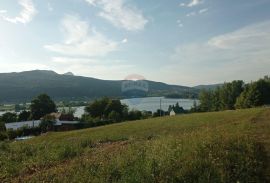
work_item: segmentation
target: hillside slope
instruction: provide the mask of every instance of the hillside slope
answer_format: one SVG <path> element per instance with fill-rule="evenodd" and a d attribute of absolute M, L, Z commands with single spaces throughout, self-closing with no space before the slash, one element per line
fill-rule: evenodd
<path fill-rule="evenodd" d="M 213 84 L 211 85 L 202 85 L 194 86 L 193 88 L 200 90 L 214 90 L 218 88 L 218 87 L 222 87 L 224 85 L 222 84 Z"/>
<path fill-rule="evenodd" d="M 103 127 L 67 132 L 51 133 L 23 142 L 4 143 L 0 144 L 0 182 L 119 182 L 245 182 L 267 182 L 267 172 L 269 176 L 267 157 L 270 145 L 270 109 L 264 108 L 255 109 L 195 114 L 172 117 L 157 118 L 146 120 L 116 124 Z"/>
<path fill-rule="evenodd" d="M 31 101 L 32 98 L 42 93 L 46 93 L 52 97 L 56 100 L 80 100 L 105 96 L 114 97 L 122 97 L 121 87 L 122 81 L 102 80 L 93 78 L 69 75 L 65 74 L 64 75 L 58 74 L 52 71 L 34 70 L 36 71 L 31 71 L 16 73 L 0 73 L 0 103 L 7 102 L 24 102 Z M 149 90 L 148 95 L 161 95 L 164 93 L 172 93 L 170 92 L 185 93 L 190 92 L 194 93 L 198 93 L 197 89 L 186 87 L 184 86 L 170 85 L 163 83 L 151 81 L 147 81 L 149 86 Z"/>

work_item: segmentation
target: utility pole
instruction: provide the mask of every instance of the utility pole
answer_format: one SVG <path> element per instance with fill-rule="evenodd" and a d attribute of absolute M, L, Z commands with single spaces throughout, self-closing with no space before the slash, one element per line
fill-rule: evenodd
<path fill-rule="evenodd" d="M 161 113 L 161 97 L 160 100 L 160 118 L 162 114 Z"/>

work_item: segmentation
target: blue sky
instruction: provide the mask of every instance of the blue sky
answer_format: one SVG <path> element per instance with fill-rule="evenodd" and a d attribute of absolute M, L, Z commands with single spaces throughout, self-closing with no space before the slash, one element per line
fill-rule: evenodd
<path fill-rule="evenodd" d="M 104 79 L 122 79 L 131 74 L 139 74 L 150 80 L 161 81 L 174 84 L 193 86 L 199 84 L 220 83 L 237 79 L 248 81 L 254 80 L 269 74 L 270 64 L 270 0 L 143 0 L 32 0 L 0 0 L 0 72 L 15 72 L 38 69 L 54 70 L 59 73 L 64 73 L 70 71 L 77 75 L 93 77 Z"/>

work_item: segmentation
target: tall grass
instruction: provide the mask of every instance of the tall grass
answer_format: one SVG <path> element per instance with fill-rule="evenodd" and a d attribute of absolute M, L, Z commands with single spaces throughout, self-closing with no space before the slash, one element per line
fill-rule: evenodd
<path fill-rule="evenodd" d="M 92 129 L 61 133 L 53 133 L 24 142 L 0 143 L 0 182 L 29 182 L 266 182 L 266 173 L 267 159 L 264 146 L 253 136 L 253 125 L 257 125 L 253 121 L 258 116 L 268 111 L 264 109 L 250 109 L 252 110 L 230 111 L 215 113 L 198 114 L 167 118 L 162 118 L 114 125 Z"/>

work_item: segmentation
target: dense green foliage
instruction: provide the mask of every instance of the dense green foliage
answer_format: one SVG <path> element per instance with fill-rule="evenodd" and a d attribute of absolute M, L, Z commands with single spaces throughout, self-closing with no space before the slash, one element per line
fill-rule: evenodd
<path fill-rule="evenodd" d="M 90 105 L 85 108 L 85 111 L 91 115 L 91 117 L 95 118 L 104 119 L 111 119 L 109 116 L 111 117 L 113 116 L 117 116 L 121 119 L 123 119 L 125 114 L 124 113 L 128 111 L 127 107 L 126 105 L 122 105 L 120 100 L 118 99 L 113 100 L 106 97 L 98 100 L 96 100 L 90 104 Z M 114 119 L 112 119 L 112 120 L 116 120 Z"/>
<path fill-rule="evenodd" d="M 31 111 L 31 118 L 35 120 L 39 120 L 39 119 L 47 114 L 49 114 L 57 111 L 55 103 L 51 99 L 47 94 L 41 94 L 31 101 L 30 109 Z"/>
<path fill-rule="evenodd" d="M 187 99 L 187 98 L 192 99 L 198 98 L 198 91 L 196 90 L 192 90 L 188 91 L 184 93 L 185 92 L 181 93 L 169 93 L 164 95 L 165 98 L 178 99 L 182 98 Z"/>
<path fill-rule="evenodd" d="M 265 105 L 266 104 L 270 104 L 270 79 L 267 77 L 263 78 L 265 79 L 260 79 L 259 81 L 251 83 L 245 86 L 245 87 L 243 92 L 237 100 L 236 105 L 237 108 L 248 108 Z"/>
<path fill-rule="evenodd" d="M 5 123 L 0 121 L 0 141 L 2 141 L 8 138 L 6 131 L 6 129 L 4 124 Z"/>
<path fill-rule="evenodd" d="M 269 109 L 254 109 L 185 115 L 150 119 L 143 121 L 138 121 L 116 124 L 103 127 L 58 133 L 51 133 L 22 142 L 0 142 L 0 182 L 128 182 L 145 182 L 149 183 L 160 182 L 171 182 L 202 183 L 215 182 L 219 183 L 236 182 L 266 182 L 267 164 L 266 149 L 270 149 L 264 141 L 269 139 L 270 122 L 269 117 L 270 113 Z"/>
<path fill-rule="evenodd" d="M 6 123 L 16 122 L 17 121 L 17 117 L 16 113 L 6 112 L 8 113 L 3 114 L 1 117 L 1 121 L 5 122 Z"/>
<path fill-rule="evenodd" d="M 55 117 L 50 115 L 45 115 L 42 119 L 40 126 L 41 131 L 44 132 L 52 131 L 54 127 L 55 121 Z"/>
<path fill-rule="evenodd" d="M 260 106 L 270 104 L 270 81 L 268 77 L 245 85 L 243 81 L 234 81 L 230 83 L 226 83 L 221 87 L 219 87 L 215 90 L 203 90 L 200 94 L 199 98 L 200 104 L 196 111 L 213 111 L 228 110 L 232 110 L 238 108 L 248 108 Z"/>
<path fill-rule="evenodd" d="M 26 111 L 24 110 L 23 112 L 22 110 L 18 116 L 18 120 L 19 122 L 24 121 L 26 121 L 30 119 L 31 117 L 31 112 L 30 111 Z"/>
<path fill-rule="evenodd" d="M 42 94 L 32 100 L 30 108 L 31 108 L 31 111 L 22 111 L 18 116 L 16 113 L 12 113 L 8 112 L 0 116 L 0 141 L 9 138 L 10 140 L 20 136 L 31 135 L 38 135 L 42 132 L 46 132 L 52 130 L 53 128 L 53 122 L 55 119 L 55 117 L 53 121 L 52 117 L 52 116 L 47 115 L 53 112 L 56 112 L 56 107 L 55 103 L 51 100 L 49 96 L 45 94 Z M 25 128 L 23 127 L 19 129 L 15 130 L 11 130 L 9 129 L 6 131 L 4 123 L 27 121 L 28 120 L 38 120 L 42 117 L 44 117 L 40 126 L 35 128 Z M 73 120 L 73 114 L 71 119 L 70 115 L 65 113 L 62 115 L 66 118 L 63 120 L 67 120 L 70 119 Z"/>
<path fill-rule="evenodd" d="M 112 97 L 122 97 L 122 93 L 121 88 L 122 81 L 101 80 L 93 78 L 77 76 L 68 75 L 64 75 L 58 74 L 52 71 L 47 71 L 37 70 L 35 71 L 30 71 L 18 73 L 0 73 L 0 103 L 11 102 L 17 103 L 20 102 L 28 102 L 33 98 L 41 93 L 46 93 L 50 96 L 57 101 L 63 101 L 86 100 L 98 98 L 105 96 Z M 198 93 L 197 89 L 182 86 L 170 85 L 163 83 L 151 81 L 147 81 L 149 86 L 148 96 L 163 96 L 169 93 L 176 92 L 180 94 L 185 94 L 188 89 L 190 93 Z"/>
<path fill-rule="evenodd" d="M 193 87 L 200 90 L 214 90 L 218 88 L 218 87 L 222 87 L 223 84 L 213 84 L 209 85 L 200 85 Z"/>
<path fill-rule="evenodd" d="M 8 112 L 0 116 L 0 141 L 6 139 L 6 138 L 10 139 L 10 140 L 20 136 L 31 135 L 38 135 L 42 132 L 46 132 L 52 130 L 52 124 L 51 119 L 48 118 L 48 114 L 52 112 L 56 112 L 56 106 L 49 96 L 45 94 L 42 94 L 37 97 L 32 101 L 31 106 L 31 111 L 22 111 L 18 116 L 16 113 L 12 113 Z M 41 127 L 31 128 L 27 128 L 23 127 L 19 129 L 15 130 L 5 129 L 5 123 L 18 122 L 20 122 L 30 120 L 39 120 L 39 119 L 44 116 L 45 116 L 40 126 Z M 63 116 L 67 117 L 68 116 L 64 114 Z M 72 118 L 73 120 L 73 115 Z"/>
<path fill-rule="evenodd" d="M 133 110 L 129 111 L 128 106 L 121 104 L 121 101 L 118 99 L 110 99 L 106 97 L 96 100 L 88 105 L 84 110 L 88 113 L 82 117 L 82 121 L 87 122 L 87 121 L 93 123 L 104 123 L 104 121 L 108 121 L 106 123 L 107 125 L 109 121 L 113 122 L 117 122 L 129 120 L 137 120 L 148 117 L 150 115 L 146 113 L 142 113 L 141 111 Z M 96 126 L 100 126 L 97 124 L 93 125 Z"/>
<path fill-rule="evenodd" d="M 145 111 L 144 112 L 133 110 L 129 111 L 127 105 L 122 105 L 119 99 L 112 100 L 106 97 L 94 101 L 85 108 L 87 113 L 82 116 L 81 119 L 73 117 L 75 111 L 71 108 L 64 108 L 60 109 L 61 115 L 59 118 L 60 121 L 69 121 L 80 120 L 81 124 L 74 125 L 72 129 L 78 129 L 94 127 L 106 125 L 114 123 L 119 122 L 130 120 L 130 121 L 135 120 L 144 119 L 152 117 L 152 113 Z M 7 132 L 3 132 L 4 136 L 3 136 L 2 140 L 6 137 L 13 139 L 19 136 L 26 135 L 40 135 L 40 133 L 57 130 L 54 125 L 55 121 L 56 121 L 55 116 L 49 114 L 56 111 L 56 107 L 54 103 L 47 94 L 42 94 L 33 99 L 31 105 L 30 104 L 31 111 L 22 111 L 17 117 L 16 113 L 5 113 L 0 119 L 4 121 L 3 126 L 5 122 L 11 122 L 42 119 L 40 126 L 35 128 L 23 128 L 16 130 L 8 130 Z"/>
<path fill-rule="evenodd" d="M 0 132 L 3 131 L 5 131 L 5 123 L 1 121 L 0 122 Z"/>
<path fill-rule="evenodd" d="M 2 131 L 0 131 L 0 141 L 4 141 L 4 140 L 8 139 L 8 136 L 6 132 Z"/>
<path fill-rule="evenodd" d="M 143 118 L 147 118 L 147 114 L 141 112 L 141 111 L 136 110 L 132 110 L 130 111 L 129 111 L 126 117 L 126 119 L 131 121 L 134 120 L 139 120 Z"/>
<path fill-rule="evenodd" d="M 12 140 L 18 137 L 27 136 L 36 136 L 41 134 L 41 129 L 40 127 L 30 128 L 23 127 L 21 128 L 20 128 L 16 130 L 9 129 L 5 132 L 4 132 L 9 140 Z"/>
<path fill-rule="evenodd" d="M 176 104 L 171 106 L 170 104 L 168 110 L 169 114 L 172 110 L 177 114 L 182 114 L 186 112 L 183 108 L 182 106 L 181 108 L 178 102 Z"/>

